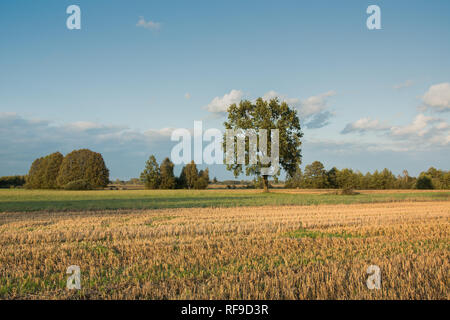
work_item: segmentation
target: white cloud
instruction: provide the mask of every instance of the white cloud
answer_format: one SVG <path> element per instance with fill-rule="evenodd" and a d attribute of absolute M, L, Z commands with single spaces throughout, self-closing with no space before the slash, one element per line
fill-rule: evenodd
<path fill-rule="evenodd" d="M 384 139 L 377 145 L 372 146 L 370 150 L 382 150 L 401 151 L 424 150 L 438 147 L 448 145 L 448 136 L 450 133 L 450 126 L 446 120 L 425 115 L 421 113 L 416 116 L 411 123 L 400 126 L 390 126 L 386 123 L 383 123 L 378 120 L 373 120 L 369 118 L 363 118 L 351 123 L 347 124 L 340 134 L 345 134 L 355 132 L 363 133 L 373 131 L 384 132 Z"/>
<path fill-rule="evenodd" d="M 396 84 L 392 87 L 395 89 L 401 89 L 410 87 L 415 83 L 411 80 L 406 80 L 406 81 L 402 83 Z"/>
<path fill-rule="evenodd" d="M 138 176 L 142 165 L 150 154 L 158 154 L 165 155 L 170 154 L 170 149 L 173 144 L 170 140 L 170 136 L 173 129 L 169 128 L 147 130 L 143 132 L 118 125 L 106 125 L 94 122 L 83 121 L 64 124 L 59 124 L 44 120 L 33 120 L 24 118 L 14 113 L 0 113 L 0 175 L 22 174 L 28 171 L 29 167 L 34 159 L 57 151 L 66 153 L 75 149 L 88 148 L 103 154 L 108 166 L 115 175 L 128 176 Z"/>
<path fill-rule="evenodd" d="M 446 82 L 448 83 L 443 83 L 432 85 L 426 93 L 422 97 L 425 107 L 424 109 L 430 109 L 442 112 L 446 111 L 450 111 L 450 83 Z"/>
<path fill-rule="evenodd" d="M 236 103 L 237 105 L 241 100 L 243 95 L 243 91 L 233 89 L 229 92 L 231 93 L 226 94 L 222 97 L 215 97 L 206 107 L 206 108 L 209 112 L 216 113 L 222 113 L 226 112 L 229 106 Z"/>
<path fill-rule="evenodd" d="M 381 123 L 380 121 L 376 119 L 372 120 L 371 118 L 367 117 L 366 118 L 362 118 L 354 122 L 347 124 L 346 127 L 340 132 L 343 134 L 354 132 L 364 133 L 370 131 L 381 131 L 386 130 L 390 128 L 390 126 L 385 123 Z"/>
<path fill-rule="evenodd" d="M 312 96 L 304 100 L 301 100 L 297 98 L 290 98 L 275 91 L 273 90 L 267 92 L 262 96 L 263 100 L 268 101 L 275 98 L 279 98 L 281 102 L 286 102 L 291 107 L 298 109 L 301 122 L 308 128 L 320 128 L 328 124 L 330 119 L 334 114 L 328 110 L 328 98 L 336 95 L 336 91 L 330 91 L 314 96 Z M 239 90 L 232 90 L 230 93 L 226 94 L 222 97 L 215 97 L 206 108 L 209 111 L 213 113 L 223 113 L 227 111 L 228 107 L 232 104 L 240 102 L 243 96 L 243 92 Z"/>
<path fill-rule="evenodd" d="M 430 130 L 429 123 L 435 121 L 436 119 L 432 117 L 422 114 L 418 114 L 415 118 L 411 124 L 404 126 L 395 126 L 391 128 L 391 134 L 394 136 L 407 136 L 414 135 L 423 136 Z"/>
<path fill-rule="evenodd" d="M 299 112 L 301 116 L 307 117 L 321 112 L 328 108 L 328 98 L 336 95 L 336 91 L 332 90 L 315 96 L 312 96 L 304 100 L 300 101 Z"/>
<path fill-rule="evenodd" d="M 161 23 L 152 21 L 147 21 L 141 16 L 138 21 L 136 25 L 138 27 L 142 27 L 148 29 L 155 30 L 159 30 L 161 27 Z"/>
<path fill-rule="evenodd" d="M 311 96 L 303 100 L 296 98 L 290 98 L 278 93 L 278 92 L 272 90 L 263 95 L 263 99 L 267 101 L 277 97 L 282 101 L 286 102 L 290 106 L 298 109 L 301 122 L 309 129 L 314 129 L 323 127 L 330 123 L 328 122 L 334 114 L 329 110 L 328 99 L 337 93 L 333 90 L 315 96 Z"/>

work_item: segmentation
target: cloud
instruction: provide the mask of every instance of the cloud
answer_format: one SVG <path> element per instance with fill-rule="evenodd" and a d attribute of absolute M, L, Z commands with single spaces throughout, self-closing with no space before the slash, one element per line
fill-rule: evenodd
<path fill-rule="evenodd" d="M 450 145 L 450 127 L 446 120 L 429 116 L 422 114 L 418 114 L 411 123 L 403 126 L 393 126 L 388 133 L 388 136 L 394 140 L 392 141 L 398 141 L 404 145 L 417 150 L 431 150 L 432 148 L 447 147 Z"/>
<path fill-rule="evenodd" d="M 354 132 L 364 133 L 370 131 L 382 131 L 386 130 L 390 128 L 390 126 L 384 123 L 382 123 L 378 120 L 376 119 L 372 120 L 371 118 L 367 117 L 366 118 L 362 118 L 354 122 L 347 124 L 343 130 L 342 129 L 341 134 L 346 134 Z"/>
<path fill-rule="evenodd" d="M 103 154 L 108 166 L 114 176 L 130 177 L 138 175 L 142 165 L 150 154 L 170 155 L 170 149 L 173 144 L 170 139 L 172 128 L 152 129 L 146 131 L 132 130 L 125 126 L 108 125 L 92 122 L 76 122 L 64 124 L 58 124 L 45 120 L 26 119 L 14 113 L 0 113 L 0 175 L 22 174 L 27 172 L 32 161 L 37 158 L 56 151 L 67 153 L 75 149 L 88 148 Z"/>
<path fill-rule="evenodd" d="M 309 129 L 316 129 L 321 128 L 329 124 L 331 122 L 329 121 L 334 115 L 335 114 L 329 111 L 323 111 L 319 113 L 317 113 L 312 115 L 307 118 L 308 120 L 303 124 Z"/>
<path fill-rule="evenodd" d="M 279 98 L 281 102 L 286 102 L 291 107 L 296 108 L 299 112 L 300 119 L 302 123 L 306 128 L 313 129 L 320 128 L 328 124 L 330 119 L 334 116 L 334 113 L 328 110 L 328 98 L 336 95 L 336 92 L 332 90 L 315 96 L 312 96 L 304 100 L 300 100 L 299 98 L 290 98 L 271 89 L 262 96 L 263 100 L 268 101 L 275 98 Z M 243 96 L 243 92 L 240 90 L 232 90 L 230 93 L 226 94 L 222 97 L 215 97 L 206 107 L 207 110 L 213 113 L 225 113 L 230 105 L 236 103 L 236 104 L 240 102 Z"/>
<path fill-rule="evenodd" d="M 441 112 L 450 111 L 450 83 L 442 83 L 431 86 L 426 93 L 422 97 L 424 104 L 422 110 L 428 109 L 435 110 Z"/>
<path fill-rule="evenodd" d="M 406 80 L 406 81 L 402 83 L 396 84 L 393 86 L 393 89 L 398 89 L 396 90 L 410 87 L 415 83 L 411 80 Z"/>
<path fill-rule="evenodd" d="M 300 102 L 300 99 L 296 98 L 289 98 L 285 96 L 280 94 L 277 92 L 273 90 L 270 91 L 266 93 L 262 96 L 263 100 L 268 101 L 269 101 L 275 98 L 279 98 L 281 101 L 286 102 L 289 106 L 294 107 L 298 107 Z"/>
<path fill-rule="evenodd" d="M 222 97 L 215 97 L 206 107 L 206 108 L 209 112 L 216 113 L 225 113 L 230 105 L 239 103 L 242 99 L 243 93 L 242 91 L 233 89 L 229 92 L 231 93 L 226 94 Z"/>
<path fill-rule="evenodd" d="M 436 121 L 436 118 L 430 117 L 423 114 L 418 114 L 415 118 L 411 124 L 404 126 L 395 126 L 391 128 L 391 136 L 412 136 L 414 135 L 423 136 L 430 130 L 429 123 Z"/>
<path fill-rule="evenodd" d="M 154 30 L 155 31 L 160 29 L 161 27 L 161 23 L 152 21 L 147 21 L 141 16 L 138 21 L 136 25 L 138 27 L 142 27 L 148 29 Z"/>
<path fill-rule="evenodd" d="M 302 123 L 307 129 L 315 129 L 324 127 L 330 123 L 330 119 L 334 116 L 333 112 L 329 111 L 328 99 L 337 93 L 333 90 L 314 96 L 311 96 L 303 100 L 296 98 L 290 98 L 275 91 L 272 90 L 263 95 L 263 99 L 268 101 L 277 97 L 282 101 L 286 102 L 288 105 L 297 109 Z"/>
<path fill-rule="evenodd" d="M 408 124 L 400 126 L 391 126 L 378 120 L 373 120 L 369 118 L 363 118 L 351 123 L 347 124 L 340 134 L 346 134 L 356 132 L 361 134 L 372 131 L 384 132 L 384 136 L 385 140 L 380 140 L 380 143 L 371 147 L 371 150 L 389 150 L 393 151 L 398 150 L 403 151 L 422 150 L 428 150 L 435 148 L 449 145 L 450 126 L 446 120 L 425 115 L 420 113 Z"/>
<path fill-rule="evenodd" d="M 317 114 L 322 112 L 328 108 L 328 98 L 336 95 L 336 91 L 332 90 L 315 96 L 312 96 L 304 100 L 300 101 L 299 112 L 300 116 L 306 117 Z"/>

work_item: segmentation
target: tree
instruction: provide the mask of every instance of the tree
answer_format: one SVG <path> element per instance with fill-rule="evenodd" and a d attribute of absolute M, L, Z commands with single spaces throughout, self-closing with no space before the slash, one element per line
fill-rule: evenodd
<path fill-rule="evenodd" d="M 207 168 L 204 170 L 200 170 L 199 173 L 199 178 L 203 178 L 209 185 L 210 181 L 209 174 L 209 169 Z"/>
<path fill-rule="evenodd" d="M 326 188 L 327 184 L 327 177 L 326 172 L 322 163 L 318 161 L 314 161 L 312 164 L 308 165 L 305 167 L 304 176 L 304 182 L 306 187 L 311 188 Z"/>
<path fill-rule="evenodd" d="M 301 131 L 300 122 L 295 109 L 289 107 L 285 101 L 280 104 L 278 97 L 269 101 L 258 98 L 254 103 L 247 100 L 240 101 L 239 106 L 235 104 L 229 105 L 227 121 L 224 123 L 225 129 L 242 129 L 252 130 L 258 135 L 262 129 L 267 130 L 267 156 L 271 154 L 271 140 L 270 129 L 279 129 L 279 166 L 286 171 L 292 177 L 301 163 L 301 139 L 303 135 Z M 262 164 L 259 156 L 256 164 L 249 164 L 249 144 L 246 142 L 245 151 L 245 164 L 227 164 L 227 169 L 233 172 L 236 177 L 243 172 L 245 166 L 245 175 L 255 175 L 262 176 L 264 187 L 264 191 L 267 192 L 269 187 L 267 174 L 262 174 L 261 168 L 274 168 L 275 164 L 270 161 L 268 164 Z M 274 172 L 274 176 L 279 176 L 280 170 Z M 224 139 L 224 150 L 226 145 L 226 139 Z"/>
<path fill-rule="evenodd" d="M 64 157 L 60 152 L 56 152 L 46 156 L 36 159 L 32 164 L 29 172 L 27 178 L 26 188 L 35 189 L 54 189 L 58 188 L 57 179 L 62 162 Z"/>
<path fill-rule="evenodd" d="M 186 185 L 188 189 L 193 189 L 198 178 L 198 171 L 195 163 L 192 159 L 191 163 L 190 163 L 185 166 L 185 169 L 184 174 L 185 172 Z"/>
<path fill-rule="evenodd" d="M 29 171 L 27 176 L 26 181 L 25 187 L 29 189 L 36 189 L 40 188 L 43 174 L 42 166 L 43 158 L 42 156 L 41 158 L 35 159 L 32 164 Z"/>
<path fill-rule="evenodd" d="M 422 173 L 417 180 L 416 184 L 416 188 L 419 189 L 433 189 L 432 179 L 429 175 L 425 174 Z"/>
<path fill-rule="evenodd" d="M 61 164 L 56 181 L 56 182 L 59 187 L 63 187 L 69 183 L 74 181 L 83 180 L 93 188 L 106 187 L 109 182 L 109 171 L 106 166 L 101 154 L 92 151 L 88 149 L 81 149 L 79 150 L 74 150 L 65 156 Z"/>
<path fill-rule="evenodd" d="M 187 184 L 186 173 L 186 166 L 184 166 L 181 171 L 180 176 L 176 178 L 176 188 L 179 189 L 183 189 L 188 188 Z"/>
<path fill-rule="evenodd" d="M 208 182 L 205 177 L 199 176 L 198 179 L 195 180 L 193 188 L 196 189 L 206 189 L 208 186 Z"/>
<path fill-rule="evenodd" d="M 380 173 L 380 178 L 379 182 L 380 184 L 376 187 L 379 189 L 392 189 L 394 186 L 396 178 L 395 177 L 391 171 L 386 168 Z"/>
<path fill-rule="evenodd" d="M 44 160 L 44 179 L 41 187 L 47 189 L 54 189 L 58 188 L 57 179 L 61 165 L 63 161 L 64 157 L 61 153 L 55 152 L 45 157 Z"/>
<path fill-rule="evenodd" d="M 339 187 L 345 191 L 351 190 L 355 189 L 358 183 L 358 176 L 350 169 L 343 169 L 338 172 L 337 177 L 337 183 Z"/>
<path fill-rule="evenodd" d="M 333 167 L 333 168 L 328 171 L 327 171 L 326 175 L 327 183 L 327 187 L 335 189 L 338 188 L 337 177 L 339 170 L 335 167 Z"/>
<path fill-rule="evenodd" d="M 303 185 L 304 180 L 303 175 L 301 168 L 297 168 L 296 172 L 295 173 L 292 177 L 288 175 L 285 185 L 286 188 L 301 188 Z"/>
<path fill-rule="evenodd" d="M 161 164 L 160 167 L 160 189 L 174 189 L 176 186 L 176 180 L 174 174 L 174 165 L 169 158 L 165 158 Z"/>
<path fill-rule="evenodd" d="M 26 182 L 26 178 L 25 176 L 21 176 L 15 175 L 17 176 L 8 176 L 0 177 L 0 188 L 12 188 L 19 187 L 23 186 Z"/>
<path fill-rule="evenodd" d="M 146 189 L 158 189 L 160 185 L 161 180 L 161 176 L 160 169 L 155 157 L 152 154 L 147 161 L 146 164 L 144 171 L 141 173 L 140 178 L 141 180 L 144 184 Z"/>

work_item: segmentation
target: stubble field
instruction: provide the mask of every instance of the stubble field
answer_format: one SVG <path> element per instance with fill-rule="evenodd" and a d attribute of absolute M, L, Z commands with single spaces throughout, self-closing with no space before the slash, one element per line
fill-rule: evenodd
<path fill-rule="evenodd" d="M 183 208 L 148 210 L 132 210 L 0 212 L 0 298 L 5 299 L 248 299 L 449 299 L 450 233 L 450 201 L 396 201 L 365 204 L 339 204 L 196 208 Z M 66 268 L 71 265 L 79 265 L 81 270 L 81 290 L 66 290 Z M 381 290 L 369 290 L 366 285 L 368 265 L 378 265 L 381 271 Z"/>

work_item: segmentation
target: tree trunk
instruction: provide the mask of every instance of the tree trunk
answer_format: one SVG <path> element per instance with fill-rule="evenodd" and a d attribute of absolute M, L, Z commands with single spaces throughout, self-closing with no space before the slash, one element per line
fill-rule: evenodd
<path fill-rule="evenodd" d="M 268 179 L 268 175 L 264 175 L 262 176 L 263 180 L 263 184 L 264 192 L 269 192 L 269 186 Z"/>

